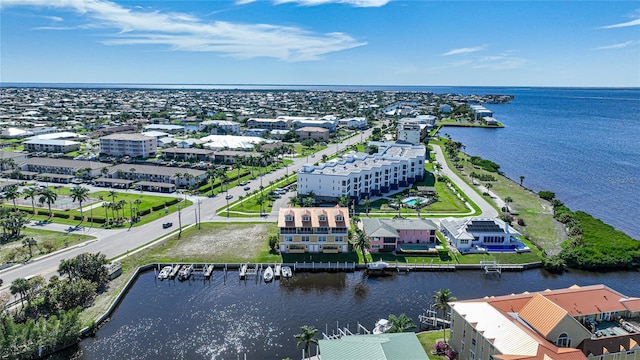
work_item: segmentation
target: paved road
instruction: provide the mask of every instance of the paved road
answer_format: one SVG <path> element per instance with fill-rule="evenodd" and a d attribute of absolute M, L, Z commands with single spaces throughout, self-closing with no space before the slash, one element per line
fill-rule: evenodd
<path fill-rule="evenodd" d="M 195 203 L 177 213 L 169 214 L 147 224 L 129 229 L 106 230 L 102 229 L 87 230 L 87 235 L 96 236 L 97 240 L 74 246 L 38 259 L 0 271 L 0 277 L 4 280 L 4 284 L 0 291 L 6 289 L 14 279 L 34 275 L 41 275 L 47 278 L 57 273 L 58 265 L 62 259 L 72 258 L 83 252 L 101 252 L 109 258 L 113 258 L 177 230 L 179 223 L 184 225 L 196 223 L 196 213 L 200 207 L 201 218 L 203 222 L 220 221 L 227 221 L 226 216 L 220 216 L 216 214 L 216 210 L 228 204 L 223 193 L 211 198 L 191 196 L 185 196 Z M 264 175 L 261 183 L 266 186 L 271 181 L 275 181 L 301 168 L 307 161 L 307 157 L 293 159 L 293 163 L 286 167 Z M 308 161 L 320 161 L 323 155 L 331 156 L 339 149 L 343 149 L 347 146 L 360 142 L 361 137 L 365 139 L 372 133 L 371 128 L 360 135 L 346 140 L 338 145 L 332 144 L 326 149 L 316 153 L 314 158 Z M 233 222 L 275 221 L 278 215 L 274 211 L 266 217 L 258 218 L 232 218 Z M 33 226 L 38 228 L 65 231 L 70 225 L 48 224 L 44 226 Z M 227 192 L 234 197 L 230 202 L 238 199 L 239 195 L 246 195 L 241 186 L 236 186 Z M 253 189 L 259 189 L 261 181 L 259 177 L 250 182 L 249 186 Z M 173 222 L 174 226 L 167 229 L 162 228 L 163 222 Z M 105 190 L 103 187 L 94 190 Z"/>
<path fill-rule="evenodd" d="M 482 213 L 481 216 L 490 218 L 494 218 L 498 216 L 498 211 L 490 204 L 487 201 L 483 196 L 479 194 L 470 186 L 465 182 L 448 166 L 443 153 L 442 147 L 434 145 L 432 147 L 438 163 L 442 165 L 441 173 L 445 175 L 459 187 L 469 198 L 472 201 L 479 207 Z"/>

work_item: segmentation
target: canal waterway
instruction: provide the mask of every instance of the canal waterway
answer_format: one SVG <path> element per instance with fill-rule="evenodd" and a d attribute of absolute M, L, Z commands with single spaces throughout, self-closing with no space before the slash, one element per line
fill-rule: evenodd
<path fill-rule="evenodd" d="M 116 358 L 139 359 L 242 359 L 267 359 L 300 358 L 301 352 L 296 347 L 295 335 L 303 325 L 312 325 L 324 332 L 334 332 L 337 326 L 347 326 L 354 331 L 358 322 L 370 329 L 379 318 L 405 313 L 417 321 L 420 314 L 432 304 L 432 295 L 439 289 L 450 289 L 459 300 L 480 297 L 568 287 L 575 284 L 583 286 L 603 283 L 628 296 L 640 296 L 639 272 L 591 273 L 576 271 L 555 275 L 537 269 L 486 277 L 481 270 L 449 272 L 418 272 L 380 277 L 365 277 L 363 272 L 345 273 L 296 273 L 293 278 L 280 280 L 267 284 L 257 280 L 240 281 L 236 272 L 230 272 L 226 280 L 222 272 L 215 272 L 211 281 L 197 280 L 187 282 L 155 280 L 154 272 L 146 272 L 139 277 L 110 320 L 100 329 L 95 337 L 86 339 L 68 351 L 56 355 L 51 359 L 111 359 Z"/>

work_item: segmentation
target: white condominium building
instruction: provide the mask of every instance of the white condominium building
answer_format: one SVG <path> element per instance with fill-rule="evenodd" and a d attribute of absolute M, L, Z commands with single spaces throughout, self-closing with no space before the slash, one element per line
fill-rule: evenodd
<path fill-rule="evenodd" d="M 100 138 L 100 153 L 115 156 L 145 157 L 152 157 L 156 156 L 157 150 L 157 139 L 154 137 L 150 137 L 140 134 L 129 134 L 117 133 Z"/>
<path fill-rule="evenodd" d="M 424 168 L 426 156 L 426 150 L 424 146 L 383 142 L 371 142 L 370 145 L 378 146 L 378 153 L 371 155 L 363 153 L 348 153 L 340 160 L 333 162 L 325 163 L 315 166 L 307 163 L 298 173 L 297 186 L 298 194 L 307 194 L 312 193 L 319 197 L 336 198 L 346 196 L 357 201 L 366 197 L 378 196 L 391 191 L 411 186 L 414 182 L 423 180 L 425 172 Z"/>

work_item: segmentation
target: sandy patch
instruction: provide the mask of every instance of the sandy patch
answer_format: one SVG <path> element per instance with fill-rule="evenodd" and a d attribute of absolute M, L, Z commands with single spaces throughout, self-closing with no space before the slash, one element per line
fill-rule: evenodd
<path fill-rule="evenodd" d="M 249 260 L 256 257 L 265 240 L 268 229 L 266 224 L 230 224 L 217 227 L 209 231 L 205 230 L 192 232 L 183 240 L 179 240 L 172 248 L 171 253 L 176 256 L 183 257 L 209 255 L 216 257 L 220 256 L 222 257 L 231 256 Z"/>

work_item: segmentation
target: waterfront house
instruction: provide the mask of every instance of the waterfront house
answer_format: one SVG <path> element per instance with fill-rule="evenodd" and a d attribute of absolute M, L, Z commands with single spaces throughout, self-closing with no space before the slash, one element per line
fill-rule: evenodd
<path fill-rule="evenodd" d="M 348 253 L 348 231 L 350 227 L 349 208 L 337 206 L 332 208 L 280 208 L 278 219 L 280 250 L 283 253 Z"/>
<path fill-rule="evenodd" d="M 438 243 L 436 235 L 437 227 L 433 221 L 426 219 L 410 219 L 406 218 L 396 219 L 366 218 L 361 219 L 364 233 L 369 237 L 371 246 L 370 252 L 375 253 L 389 251 L 400 251 L 402 246 L 408 244 L 415 244 L 434 245 Z"/>
<path fill-rule="evenodd" d="M 472 251 L 478 248 L 482 248 L 492 250 L 514 250 L 520 248 L 524 249 L 520 239 L 521 234 L 507 223 L 499 219 L 483 218 L 447 218 L 440 221 L 440 230 L 450 243 L 462 252 Z"/>
<path fill-rule="evenodd" d="M 603 285 L 581 286 L 574 285 L 568 288 L 477 299 L 451 302 L 451 334 L 448 344 L 459 353 L 458 359 L 487 359 L 504 360 L 545 359 L 562 360 L 587 359 L 610 360 L 640 360 L 640 324 L 637 319 L 640 312 L 640 298 L 631 298 Z"/>

